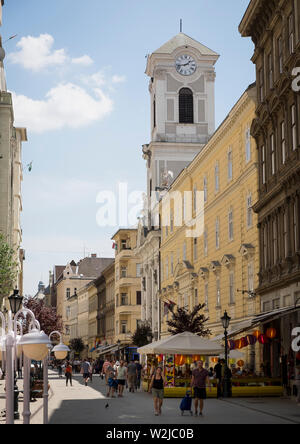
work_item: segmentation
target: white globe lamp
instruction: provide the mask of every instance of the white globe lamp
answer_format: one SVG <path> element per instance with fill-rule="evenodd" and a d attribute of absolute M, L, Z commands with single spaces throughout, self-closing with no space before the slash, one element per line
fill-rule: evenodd
<path fill-rule="evenodd" d="M 47 346 L 51 344 L 48 336 L 42 331 L 36 329 L 32 329 L 31 332 L 23 336 L 19 343 L 19 346 L 22 346 L 25 356 L 29 359 L 37 361 L 41 361 L 47 357 L 49 350 Z"/>
<path fill-rule="evenodd" d="M 67 356 L 70 351 L 69 347 L 65 345 L 61 342 L 61 343 L 53 348 L 52 352 L 54 352 L 55 358 L 58 360 L 64 360 Z"/>

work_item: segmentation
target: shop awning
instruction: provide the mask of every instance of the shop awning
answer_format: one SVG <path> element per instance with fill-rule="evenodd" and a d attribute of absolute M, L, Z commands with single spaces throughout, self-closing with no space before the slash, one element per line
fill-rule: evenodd
<path fill-rule="evenodd" d="M 229 331 L 228 332 L 228 337 L 233 337 L 238 334 L 242 331 L 246 331 L 252 327 L 252 325 L 253 319 L 249 319 L 247 320 L 237 324 L 234 326 L 231 327 L 233 328 Z M 224 341 L 224 335 L 222 332 L 222 334 L 217 336 L 212 339 L 212 341 L 220 342 Z"/>
<path fill-rule="evenodd" d="M 115 353 L 116 351 L 120 351 L 128 347 L 123 345 L 119 346 L 116 344 L 112 344 L 114 345 L 107 346 L 98 350 L 97 351 L 98 356 L 102 356 L 102 355 Z"/>
<path fill-rule="evenodd" d="M 270 312 L 262 313 L 256 316 L 249 320 L 237 325 L 234 329 L 228 333 L 228 338 L 230 339 L 245 332 L 254 328 L 262 324 L 269 323 L 280 318 L 298 311 L 300 310 L 300 306 L 296 307 L 292 307 L 276 309 Z M 214 337 L 213 341 L 220 341 L 224 340 L 224 334 Z"/>
<path fill-rule="evenodd" d="M 107 353 L 108 354 L 112 353 L 118 349 L 118 348 L 115 344 L 113 345 L 112 345 L 100 348 L 101 349 L 97 350 L 97 355 L 100 356 Z"/>
<path fill-rule="evenodd" d="M 200 337 L 198 335 L 188 332 L 183 333 L 169 337 L 145 347 L 138 349 L 138 353 L 143 354 L 173 354 L 194 355 L 213 356 L 217 356 L 224 351 L 223 347 L 222 347 L 217 343 L 213 341 Z"/>

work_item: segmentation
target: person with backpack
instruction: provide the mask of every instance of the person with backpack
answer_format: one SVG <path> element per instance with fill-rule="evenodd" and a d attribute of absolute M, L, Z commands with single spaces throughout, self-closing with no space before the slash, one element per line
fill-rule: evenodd
<path fill-rule="evenodd" d="M 107 397 L 115 398 L 115 393 L 118 389 L 118 382 L 116 379 L 116 377 L 115 372 L 113 367 L 113 363 L 110 363 L 112 364 L 108 367 L 107 368 L 106 372 L 107 390 Z"/>

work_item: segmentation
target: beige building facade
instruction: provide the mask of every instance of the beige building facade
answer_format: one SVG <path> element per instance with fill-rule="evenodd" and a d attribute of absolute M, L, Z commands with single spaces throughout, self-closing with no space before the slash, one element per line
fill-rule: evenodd
<path fill-rule="evenodd" d="M 136 253 L 137 239 L 137 229 L 120 229 L 112 238 L 116 245 L 115 266 L 115 342 L 120 341 L 121 346 L 132 345 L 132 336 L 135 332 L 139 323 L 141 322 L 141 262 L 139 257 Z"/>
<path fill-rule="evenodd" d="M 174 302 L 178 307 L 185 307 L 191 310 L 198 304 L 205 304 L 205 314 L 209 319 L 207 325 L 213 336 L 223 335 L 221 319 L 226 309 L 231 319 L 230 332 L 238 329 L 240 325 L 260 312 L 260 302 L 254 293 L 258 283 L 259 261 L 259 243 L 257 223 L 257 217 L 252 209 L 258 197 L 258 176 L 257 153 L 254 140 L 250 136 L 250 126 L 255 115 L 256 99 L 256 87 L 252 84 L 233 108 L 227 117 L 197 157 L 178 177 L 168 191 L 171 196 L 170 206 L 166 205 L 163 213 L 163 204 L 161 204 L 162 238 L 161 249 L 161 290 L 162 336 L 168 335 L 168 328 L 166 322 L 171 316 L 165 309 L 170 302 Z M 201 213 L 204 217 L 201 234 L 188 235 L 191 220 L 200 220 Z M 179 227 L 176 221 L 180 214 L 184 224 Z"/>
<path fill-rule="evenodd" d="M 73 260 L 65 268 L 61 267 L 55 267 L 55 270 L 59 270 L 60 275 L 55 283 L 55 289 L 52 289 L 52 293 L 55 294 L 57 313 L 62 318 L 64 329 L 64 340 L 68 343 L 76 330 L 79 337 L 83 337 L 88 346 L 89 332 L 89 323 L 93 324 L 92 317 L 89 320 L 89 298 L 88 287 L 112 261 L 112 259 L 106 258 L 98 258 L 95 254 L 90 257 L 85 258 L 76 264 Z M 74 315 L 76 312 L 76 303 L 77 305 L 77 326 Z"/>
<path fill-rule="evenodd" d="M 14 116 L 12 98 L 11 94 L 7 90 L 3 62 L 5 55 L 0 38 L 0 132 L 1 136 L 0 145 L 0 231 L 9 245 L 15 250 L 15 259 L 18 268 L 18 272 L 15 285 L 23 295 L 23 262 L 25 258 L 25 251 L 21 248 L 22 240 L 21 218 L 22 204 L 21 186 L 23 178 L 22 165 L 22 143 L 27 141 L 27 132 L 25 128 L 14 128 Z"/>
<path fill-rule="evenodd" d="M 113 262 L 108 268 L 103 271 L 103 276 L 105 280 L 105 294 L 104 305 L 102 308 L 102 301 L 100 300 L 99 308 L 99 312 L 102 313 L 103 311 L 105 318 L 105 323 L 104 338 L 105 342 L 110 345 L 116 343 L 115 336 L 115 265 Z"/>

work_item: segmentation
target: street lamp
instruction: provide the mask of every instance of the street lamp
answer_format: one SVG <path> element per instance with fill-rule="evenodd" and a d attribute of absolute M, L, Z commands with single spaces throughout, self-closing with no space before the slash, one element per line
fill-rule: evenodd
<path fill-rule="evenodd" d="M 69 347 L 64 344 L 63 342 L 61 333 L 57 331 L 53 331 L 49 336 L 50 340 L 53 335 L 58 335 L 60 338 L 60 343 L 53 348 L 52 351 L 55 355 L 55 358 L 58 360 L 64 360 L 68 355 L 68 354 L 70 351 Z"/>
<path fill-rule="evenodd" d="M 14 293 L 9 299 L 11 310 L 8 314 L 7 334 L 5 334 L 6 330 L 6 323 L 3 313 L 0 312 L 0 317 L 2 321 L 2 334 L 4 341 L 4 349 L 6 353 L 6 424 L 14 424 L 14 419 L 18 419 L 19 415 L 18 410 L 18 390 L 16 386 L 16 379 L 14 384 L 14 379 L 17 356 L 22 348 L 24 355 L 24 409 L 23 414 L 24 420 L 24 424 L 29 424 L 30 418 L 30 369 L 31 359 L 35 359 L 39 360 L 44 354 L 50 339 L 42 332 L 33 312 L 27 309 L 20 309 L 23 298 L 19 296 L 16 289 Z M 21 335 L 22 333 L 22 325 L 18 319 L 21 316 L 31 316 L 33 326 L 38 325 L 33 329 L 29 325 L 29 334 L 20 337 L 17 333 L 18 327 L 21 327 Z"/>
<path fill-rule="evenodd" d="M 49 337 L 45 333 L 41 331 L 35 328 L 27 334 L 22 337 L 17 346 L 22 346 L 24 354 L 28 359 L 38 361 L 42 361 L 48 354 L 48 346 L 50 342 Z"/>
<path fill-rule="evenodd" d="M 51 348 L 51 337 L 55 335 L 59 336 L 61 342 L 53 348 L 52 351 L 55 355 L 56 359 L 60 360 L 64 360 L 67 356 L 70 351 L 69 347 L 63 344 L 62 335 L 59 331 L 55 331 L 49 334 L 48 341 L 47 352 L 43 359 L 43 382 L 44 390 L 43 397 L 44 401 L 43 406 L 43 415 L 44 419 L 43 422 L 46 426 L 48 423 L 48 401 L 49 397 L 48 388 L 48 354 Z"/>
<path fill-rule="evenodd" d="M 15 289 L 13 295 L 12 295 L 9 297 L 8 298 L 11 310 L 14 316 L 15 315 L 18 313 L 21 308 L 23 301 L 24 298 L 23 297 L 19 295 L 19 290 Z"/>
<path fill-rule="evenodd" d="M 117 342 L 118 350 L 118 360 L 120 360 L 120 348 L 121 342 L 119 338 Z"/>
<path fill-rule="evenodd" d="M 225 365 L 224 386 L 224 398 L 226 398 L 230 397 L 230 382 L 228 364 L 228 330 L 231 319 L 228 315 L 226 310 L 224 314 L 224 315 L 221 319 L 224 330 L 225 346 Z"/>

